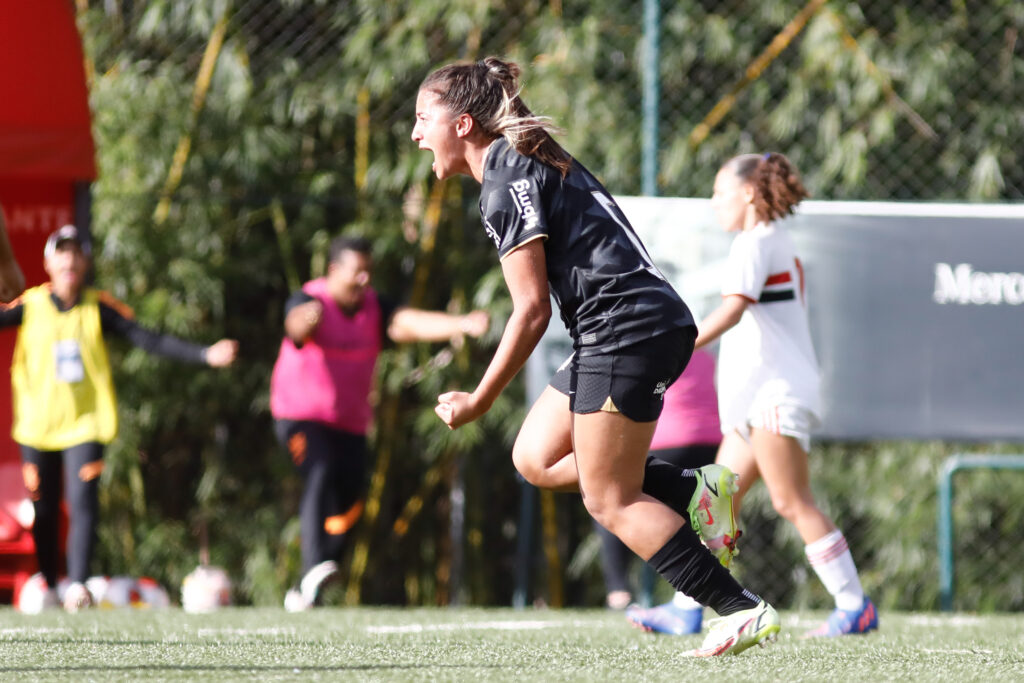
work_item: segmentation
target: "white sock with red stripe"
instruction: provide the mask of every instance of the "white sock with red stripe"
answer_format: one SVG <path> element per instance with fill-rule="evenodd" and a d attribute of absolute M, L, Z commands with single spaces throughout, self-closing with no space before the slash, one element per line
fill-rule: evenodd
<path fill-rule="evenodd" d="M 836 529 L 823 537 L 805 546 L 805 553 L 812 567 L 828 591 L 834 597 L 837 608 L 851 611 L 860 609 L 863 605 L 864 595 L 857 571 L 845 538 L 840 530 Z"/>

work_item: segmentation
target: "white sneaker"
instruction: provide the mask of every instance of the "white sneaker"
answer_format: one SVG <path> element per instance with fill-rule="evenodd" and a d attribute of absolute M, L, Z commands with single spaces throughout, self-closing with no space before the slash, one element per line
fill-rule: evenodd
<path fill-rule="evenodd" d="M 311 605 L 315 604 L 320 591 L 326 582 L 337 574 L 339 570 L 337 563 L 331 559 L 320 563 L 311 568 L 302 579 L 299 586 L 303 599 Z"/>
<path fill-rule="evenodd" d="M 686 656 L 708 657 L 739 653 L 756 644 L 764 646 L 768 642 L 774 642 L 781 627 L 778 613 L 764 600 L 756 607 L 709 621 L 709 631 L 700 648 L 687 653 Z"/>
<path fill-rule="evenodd" d="M 65 610 L 70 613 L 75 613 L 81 610 L 93 606 L 93 600 L 91 594 L 85 585 L 80 582 L 75 582 L 69 585 L 65 593 L 63 605 Z"/>
<path fill-rule="evenodd" d="M 294 613 L 306 611 L 312 608 L 313 604 L 307 601 L 303 598 L 302 594 L 298 589 L 292 588 L 287 591 L 284 600 L 284 608 L 289 612 Z"/>
<path fill-rule="evenodd" d="M 30 577 L 22 587 L 19 593 L 16 608 L 23 614 L 38 614 L 47 609 L 55 608 L 60 606 L 60 601 L 56 590 L 48 586 L 45 579 L 41 573 L 36 573 Z"/>
<path fill-rule="evenodd" d="M 289 589 L 285 596 L 284 605 L 286 610 L 290 612 L 299 612 L 311 609 L 315 606 L 320 590 L 332 577 L 336 576 L 339 570 L 337 563 L 331 559 L 320 563 L 311 568 L 302 578 L 298 587 Z"/>

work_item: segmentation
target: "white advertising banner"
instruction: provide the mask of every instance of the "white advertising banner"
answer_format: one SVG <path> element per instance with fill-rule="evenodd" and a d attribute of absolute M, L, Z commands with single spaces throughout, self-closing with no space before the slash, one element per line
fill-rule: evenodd
<path fill-rule="evenodd" d="M 1024 205 L 928 204 L 806 201 L 786 224 L 793 235 L 806 273 L 810 324 L 822 373 L 824 424 L 819 436 L 832 439 L 912 438 L 917 439 L 1024 440 Z M 690 306 L 698 320 L 718 304 L 721 269 L 732 238 L 717 227 L 707 199 L 619 197 L 619 203 L 655 261 Z M 535 362 L 532 371 L 537 380 L 567 355 L 570 346 L 557 317 L 545 339 L 544 368 Z"/>

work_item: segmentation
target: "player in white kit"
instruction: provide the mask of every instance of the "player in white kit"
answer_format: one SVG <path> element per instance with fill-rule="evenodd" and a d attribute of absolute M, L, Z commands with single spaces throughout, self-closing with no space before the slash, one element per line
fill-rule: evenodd
<path fill-rule="evenodd" d="M 757 479 L 763 477 L 776 511 L 795 526 L 805 544 L 806 557 L 837 604 L 827 623 L 807 634 L 813 636 L 835 636 L 868 632 L 879 627 L 875 606 L 864 594 L 844 535 L 814 501 L 809 480 L 808 454 L 811 433 L 820 423 L 819 370 L 810 335 L 806 310 L 804 271 L 788 231 L 778 221 L 792 213 L 795 206 L 808 195 L 795 168 L 782 153 L 742 155 L 729 160 L 717 173 L 711 205 L 724 230 L 737 233 L 730 250 L 722 290 L 723 303 L 699 325 L 698 349 L 721 336 L 718 389 L 723 438 L 716 461 L 739 475 L 739 491 L 734 498 L 737 514 L 743 497 Z"/>

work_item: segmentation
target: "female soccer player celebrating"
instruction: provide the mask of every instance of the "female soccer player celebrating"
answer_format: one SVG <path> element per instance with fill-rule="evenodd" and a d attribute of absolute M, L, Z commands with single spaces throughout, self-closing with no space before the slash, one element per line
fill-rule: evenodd
<path fill-rule="evenodd" d="M 759 477 L 764 479 L 776 511 L 793 524 L 804 541 L 809 562 L 836 602 L 836 609 L 825 624 L 807 635 L 835 636 L 876 630 L 878 622 L 874 604 L 865 597 L 844 535 L 816 505 L 810 488 L 808 461 L 810 433 L 819 423 L 819 373 L 806 315 L 804 272 L 787 231 L 775 222 L 792 213 L 795 206 L 808 195 L 794 167 L 783 154 L 743 155 L 730 160 L 717 172 L 711 203 L 722 229 L 737 233 L 730 250 L 722 292 L 724 302 L 703 321 L 696 344 L 698 348 L 722 336 L 719 363 L 719 409 L 724 435 L 716 461 L 739 475 L 739 490 L 735 498 L 737 514 L 742 497 Z"/>
<path fill-rule="evenodd" d="M 695 654 L 705 656 L 739 652 L 778 633 L 780 621 L 774 609 L 738 584 L 675 510 L 644 493 L 645 461 L 666 388 L 682 373 L 692 351 L 696 328 L 687 307 L 657 271 L 623 215 L 602 185 L 551 138 L 544 119 L 534 116 L 519 97 L 518 66 L 489 57 L 481 62 L 448 65 L 430 74 L 419 87 L 412 139 L 434 155 L 433 171 L 440 180 L 462 173 L 482 183 L 480 207 L 487 234 L 494 240 L 514 307 L 492 361 L 474 392 L 448 392 L 438 397 L 437 414 L 452 430 L 481 417 L 522 366 L 544 332 L 550 316 L 550 295 L 554 295 L 574 344 L 574 353 L 534 404 L 521 429 L 512 455 L 516 467 L 530 483 L 552 489 L 581 491 L 587 511 L 670 582 L 722 616 Z M 677 488 L 692 487 L 691 522 L 710 545 L 730 544 L 735 533 L 731 502 L 734 475 L 718 465 L 677 478 Z"/>

